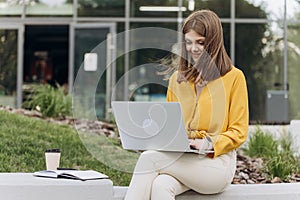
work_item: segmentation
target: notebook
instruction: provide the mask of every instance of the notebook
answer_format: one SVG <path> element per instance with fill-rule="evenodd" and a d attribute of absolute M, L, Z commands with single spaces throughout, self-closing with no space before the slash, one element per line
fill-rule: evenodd
<path fill-rule="evenodd" d="M 125 101 L 112 101 L 112 108 L 121 140 L 123 149 L 134 150 L 155 150 L 160 151 L 183 152 L 189 152 L 202 154 L 213 153 L 211 150 L 205 150 L 201 151 L 193 149 L 190 147 L 182 115 L 180 103 L 176 102 L 147 102 Z"/>
<path fill-rule="evenodd" d="M 41 171 L 38 171 L 33 173 L 34 176 L 52 178 L 63 178 L 80 180 L 84 181 L 85 180 L 104 179 L 108 178 L 108 176 L 102 173 L 92 170 L 45 170 Z"/>

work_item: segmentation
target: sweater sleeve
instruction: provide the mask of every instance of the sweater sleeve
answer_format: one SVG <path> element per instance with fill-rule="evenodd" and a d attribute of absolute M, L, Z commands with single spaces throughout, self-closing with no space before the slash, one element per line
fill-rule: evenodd
<path fill-rule="evenodd" d="M 214 149 L 215 153 L 210 157 L 216 157 L 220 155 L 228 152 L 239 147 L 239 146 L 246 141 L 248 134 L 249 115 L 248 106 L 248 95 L 245 77 L 241 71 L 237 76 L 231 90 L 230 97 L 228 119 L 228 127 L 226 132 L 220 133 L 214 142 Z"/>

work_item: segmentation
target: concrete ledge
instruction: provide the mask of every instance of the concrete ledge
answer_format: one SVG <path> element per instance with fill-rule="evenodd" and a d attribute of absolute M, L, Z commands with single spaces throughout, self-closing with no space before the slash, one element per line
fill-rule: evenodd
<path fill-rule="evenodd" d="M 214 200 L 218 199 L 223 200 L 253 200 L 251 199 L 260 200 L 280 200 L 285 199 L 296 200 L 300 199 L 300 183 L 282 183 L 280 184 L 248 184 L 230 185 L 223 193 L 212 195 L 202 195 L 192 191 L 188 191 L 176 197 L 176 200 Z M 113 197 L 114 200 L 123 200 L 127 191 L 127 187 L 123 187 L 115 186 L 113 190 L 114 190 Z"/>
<path fill-rule="evenodd" d="M 114 186 L 111 180 L 107 179 L 83 181 L 67 179 L 59 179 L 35 177 L 30 173 L 0 173 L 0 193 L 1 199 L 10 200 L 91 200 L 123 200 L 127 191 L 127 187 Z M 228 200 L 247 200 L 251 199 L 260 200 L 279 200 L 286 199 L 293 200 L 300 199 L 300 183 L 282 183 L 280 184 L 264 184 L 230 185 L 223 193 L 212 195 L 202 195 L 192 191 L 186 192 L 176 197 L 176 200 L 213 200 L 217 199 Z"/>
<path fill-rule="evenodd" d="M 127 190 L 128 187 L 116 186 L 114 186 L 113 189 L 113 200 L 123 200 L 125 197 Z"/>
<path fill-rule="evenodd" d="M 29 173 L 0 173 L 0 193 L 1 199 L 10 200 L 108 200 L 112 199 L 113 195 L 113 185 L 112 181 L 108 179 L 94 180 L 82 181 L 78 180 L 64 179 L 46 178 L 36 177 Z"/>

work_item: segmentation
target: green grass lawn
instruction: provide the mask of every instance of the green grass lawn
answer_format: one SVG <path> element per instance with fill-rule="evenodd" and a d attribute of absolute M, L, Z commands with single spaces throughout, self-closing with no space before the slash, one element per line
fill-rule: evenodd
<path fill-rule="evenodd" d="M 61 152 L 60 167 L 74 168 L 83 170 L 87 169 L 91 169 L 99 171 L 108 175 L 115 185 L 128 185 L 132 174 L 133 167 L 139 154 L 122 150 L 116 140 L 89 133 L 77 133 L 77 131 L 66 125 L 59 125 L 43 120 L 0 111 L 0 172 L 33 172 L 45 169 L 45 160 L 44 151 L 49 148 L 60 148 Z"/>

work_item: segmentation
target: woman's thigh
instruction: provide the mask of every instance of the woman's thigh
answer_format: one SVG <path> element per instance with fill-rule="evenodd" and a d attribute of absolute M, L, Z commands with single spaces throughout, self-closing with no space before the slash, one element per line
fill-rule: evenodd
<path fill-rule="evenodd" d="M 181 182 L 188 187 L 200 193 L 209 194 L 221 192 L 231 183 L 236 167 L 236 153 L 237 152 L 233 151 L 213 159 L 199 155 L 188 153 L 184 154 L 168 167 L 161 169 L 161 173 L 169 174 L 177 178 Z"/>

